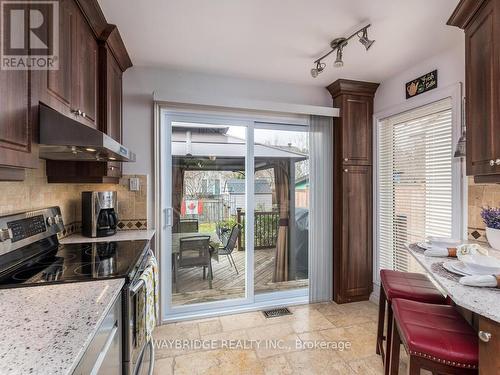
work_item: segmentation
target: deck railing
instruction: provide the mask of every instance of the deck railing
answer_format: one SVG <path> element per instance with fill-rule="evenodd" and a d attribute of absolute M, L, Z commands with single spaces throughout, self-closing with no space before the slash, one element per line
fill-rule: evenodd
<path fill-rule="evenodd" d="M 257 249 L 271 248 L 276 246 L 279 224 L 279 211 L 273 211 L 267 212 L 261 211 L 254 211 L 254 248 Z M 242 230 L 238 239 L 238 250 L 244 250 L 245 239 L 244 235 L 245 219 L 245 213 L 240 207 L 237 211 L 237 223 L 242 226 Z"/>

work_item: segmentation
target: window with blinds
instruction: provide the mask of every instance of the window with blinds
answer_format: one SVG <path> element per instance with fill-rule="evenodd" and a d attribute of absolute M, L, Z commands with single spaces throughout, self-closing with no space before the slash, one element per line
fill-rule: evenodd
<path fill-rule="evenodd" d="M 428 236 L 452 237 L 452 102 L 449 98 L 379 121 L 378 137 L 378 242 L 380 268 L 408 271 L 414 269 L 411 258 L 405 247 L 405 243 L 422 241 Z"/>

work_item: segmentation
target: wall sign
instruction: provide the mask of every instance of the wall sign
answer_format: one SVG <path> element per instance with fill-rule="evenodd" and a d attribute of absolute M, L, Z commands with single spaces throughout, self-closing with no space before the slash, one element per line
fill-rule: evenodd
<path fill-rule="evenodd" d="M 406 83 L 405 87 L 406 91 L 406 99 L 413 97 L 433 89 L 437 87 L 438 77 L 438 70 L 433 71 L 418 78 Z"/>

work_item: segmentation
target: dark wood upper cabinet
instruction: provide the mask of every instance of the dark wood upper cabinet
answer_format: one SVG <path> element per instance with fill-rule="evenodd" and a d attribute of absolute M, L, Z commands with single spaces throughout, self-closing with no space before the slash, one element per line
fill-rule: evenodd
<path fill-rule="evenodd" d="M 37 156 L 32 149 L 32 124 L 30 90 L 30 73 L 26 71 L 15 70 L 9 71 L 0 69 L 0 179 L 5 180 L 20 180 L 24 179 L 24 173 L 23 169 L 11 169 L 14 168 L 35 168 L 37 165 Z"/>
<path fill-rule="evenodd" d="M 373 152 L 372 148 L 373 136 L 373 98 L 379 84 L 374 83 L 345 80 L 338 80 L 327 88 L 333 97 L 333 106 L 340 109 L 340 117 L 334 119 L 334 158 L 333 162 L 334 178 L 334 201 L 333 208 L 334 224 L 333 228 L 334 282 L 334 299 L 338 304 L 368 299 L 373 289 L 372 212 L 372 176 Z"/>
<path fill-rule="evenodd" d="M 76 64 L 75 69 L 76 73 L 74 85 L 75 89 L 75 102 L 74 109 L 78 110 L 83 113 L 78 116 L 88 125 L 97 129 L 98 125 L 98 54 L 98 43 L 90 27 L 82 14 L 78 19 L 77 26 Z"/>
<path fill-rule="evenodd" d="M 41 100 L 49 106 L 66 115 L 93 128 L 98 128 L 98 86 L 99 82 L 98 71 L 98 45 L 97 38 L 77 3 L 73 0 L 60 0 L 59 14 L 59 70 L 47 71 L 46 86 L 46 91 Z"/>
<path fill-rule="evenodd" d="M 370 83 L 347 80 L 338 80 L 328 87 L 328 88 L 334 99 L 334 106 L 340 109 L 340 116 L 337 122 L 339 124 L 341 133 L 340 138 L 341 153 L 339 156 L 343 164 L 348 165 L 372 165 L 372 125 L 373 103 L 373 94 L 379 85 Z"/>
<path fill-rule="evenodd" d="M 500 2 L 495 0 L 462 0 L 447 23 L 450 25 L 457 26 L 465 30 L 466 93 L 467 141 L 467 153 L 466 158 L 467 174 L 474 176 L 477 182 L 500 182 Z"/>

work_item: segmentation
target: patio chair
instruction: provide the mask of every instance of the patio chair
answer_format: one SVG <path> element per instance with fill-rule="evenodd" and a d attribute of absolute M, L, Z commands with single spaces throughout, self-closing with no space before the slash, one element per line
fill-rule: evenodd
<path fill-rule="evenodd" d="M 193 237 L 188 237 L 180 239 L 179 253 L 177 260 L 178 269 L 193 268 L 201 267 L 203 270 L 203 279 L 206 279 L 206 271 L 208 267 L 208 276 L 209 288 L 212 289 L 213 272 L 211 263 L 210 240 L 210 236 L 197 236 Z M 177 291 L 177 281 L 176 283 L 176 293 Z"/>
<path fill-rule="evenodd" d="M 239 236 L 241 232 L 241 228 L 239 224 L 235 224 L 232 229 L 229 237 L 226 244 L 222 247 L 218 249 L 218 255 L 226 255 L 231 266 L 234 266 L 235 269 L 237 274 L 239 274 L 236 264 L 233 257 L 232 258 L 232 253 L 236 245 L 238 237 Z"/>
<path fill-rule="evenodd" d="M 180 220 L 180 233 L 197 233 L 199 232 L 199 228 L 198 221 L 197 219 L 184 219 Z"/>
<path fill-rule="evenodd" d="M 222 223 L 218 222 L 216 225 L 216 233 L 220 241 L 223 245 L 224 246 L 226 246 L 231 230 L 232 229 L 227 228 L 222 226 Z"/>

